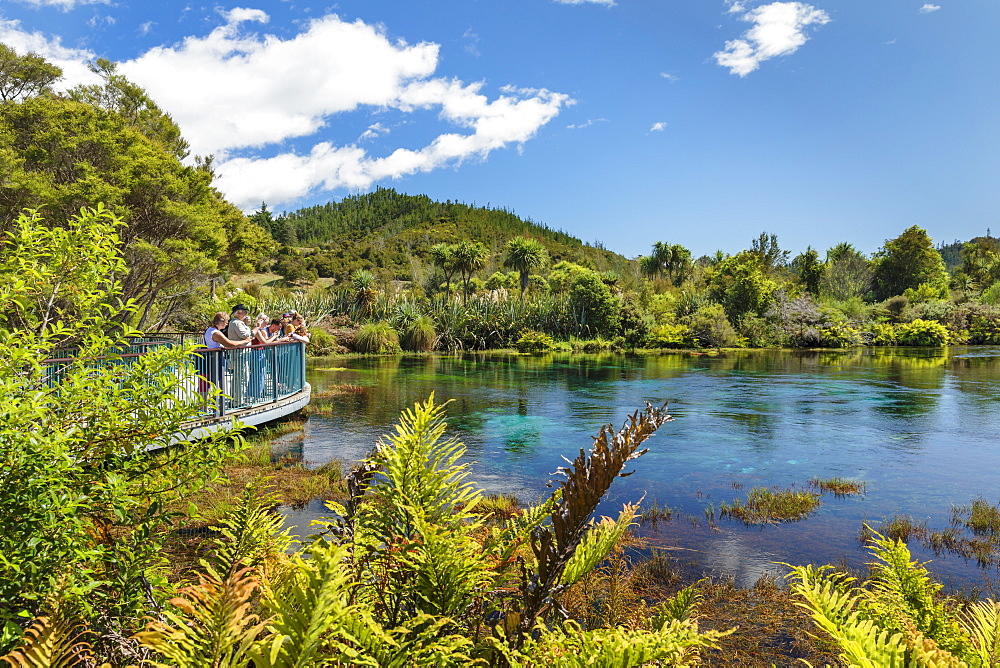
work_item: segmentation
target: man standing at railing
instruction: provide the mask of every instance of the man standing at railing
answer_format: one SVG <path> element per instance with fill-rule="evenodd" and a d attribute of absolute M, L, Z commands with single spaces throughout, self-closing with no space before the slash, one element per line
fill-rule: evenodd
<path fill-rule="evenodd" d="M 246 350 L 234 349 L 229 351 L 229 364 L 232 375 L 231 393 L 232 399 L 232 407 L 239 407 L 246 403 L 246 392 L 249 379 L 249 358 Z M 247 320 L 249 310 L 244 304 L 236 304 L 233 309 L 227 331 L 228 338 L 234 340 L 245 340 L 252 339 L 252 331 Z"/>

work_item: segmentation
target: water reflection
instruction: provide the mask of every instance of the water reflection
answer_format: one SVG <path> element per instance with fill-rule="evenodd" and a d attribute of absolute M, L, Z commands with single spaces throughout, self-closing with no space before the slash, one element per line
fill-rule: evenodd
<path fill-rule="evenodd" d="M 737 523 L 719 520 L 717 530 L 686 520 L 669 523 L 662 537 L 664 543 L 684 547 L 701 567 L 750 578 L 772 568 L 771 561 L 844 561 L 861 565 L 868 557 L 854 538 L 863 521 L 876 522 L 897 512 L 946 520 L 951 506 L 967 504 L 978 495 L 995 496 L 1000 468 L 1000 383 L 1000 347 L 944 350 L 858 349 L 839 351 L 750 351 L 711 355 L 671 354 L 649 356 L 472 354 L 312 360 L 309 377 L 316 393 L 350 384 L 364 389 L 330 399 L 329 410 L 310 417 L 298 446 L 307 462 L 362 458 L 379 436 L 392 428 L 400 412 L 434 392 L 438 402 L 448 401 L 449 431 L 467 444 L 475 481 L 488 491 L 536 498 L 546 493 L 548 475 L 589 445 L 602 423 L 619 424 L 648 401 L 657 406 L 668 400 L 675 419 L 649 440 L 650 453 L 633 464 L 635 475 L 618 481 L 600 511 L 613 515 L 622 504 L 646 496 L 677 510 L 680 517 L 703 518 L 707 507 L 739 496 L 733 486 L 803 486 L 811 477 L 843 477 L 866 482 L 868 492 L 862 499 L 826 499 L 816 515 L 794 527 L 748 529 Z M 934 570 L 966 582 L 979 577 L 977 569 L 947 557 L 936 557 Z"/>

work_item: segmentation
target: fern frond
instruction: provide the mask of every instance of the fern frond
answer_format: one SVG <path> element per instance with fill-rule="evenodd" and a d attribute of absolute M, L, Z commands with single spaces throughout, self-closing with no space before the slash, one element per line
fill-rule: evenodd
<path fill-rule="evenodd" d="M 640 666 L 656 661 L 663 665 L 682 667 L 698 663 L 698 651 L 702 648 L 717 647 L 717 641 L 731 632 L 708 631 L 699 633 L 695 624 L 674 620 L 657 631 L 631 630 L 615 628 L 584 631 L 574 622 L 568 622 L 562 627 L 549 630 L 540 625 L 520 649 L 510 649 L 497 642 L 497 647 L 512 668 L 525 668 L 539 666 L 567 667 L 605 667 L 610 668 Z"/>
<path fill-rule="evenodd" d="M 959 614 L 959 618 L 971 640 L 974 655 L 980 660 L 982 666 L 995 666 L 1000 665 L 1000 603 L 990 599 L 977 602 Z"/>
<path fill-rule="evenodd" d="M 872 620 L 862 618 L 857 609 L 862 596 L 857 591 L 847 591 L 844 585 L 853 579 L 843 575 L 830 572 L 831 568 L 827 566 L 817 568 L 810 566 L 793 567 L 789 577 L 793 580 L 790 589 L 804 600 L 796 604 L 808 611 L 816 624 L 838 643 L 842 651 L 841 657 L 851 665 L 866 668 L 881 668 L 885 666 L 904 666 L 907 657 L 906 646 L 902 633 L 892 633 L 879 629 Z"/>
<path fill-rule="evenodd" d="M 16 668 L 87 668 L 94 665 L 90 647 L 83 639 L 87 632 L 86 626 L 64 614 L 62 606 L 57 603 L 52 615 L 40 617 L 26 630 L 22 645 L 8 654 L 0 658 L 0 662 Z"/>
<path fill-rule="evenodd" d="M 904 542 L 887 538 L 873 531 L 874 536 L 871 542 L 872 553 L 879 560 L 870 564 L 871 575 L 868 582 L 868 590 L 864 593 L 866 606 L 872 618 L 884 628 L 911 636 L 909 630 L 912 626 L 921 636 L 934 641 L 939 647 L 956 655 L 962 656 L 969 652 L 971 647 L 969 639 L 939 596 L 942 585 L 932 580 L 924 564 L 911 558 L 911 553 Z"/>
<path fill-rule="evenodd" d="M 599 522 L 592 523 L 564 568 L 559 583 L 565 585 L 571 585 L 577 582 L 604 560 L 635 522 L 638 506 L 634 505 L 625 505 L 616 521 L 606 517 Z"/>
<path fill-rule="evenodd" d="M 282 528 L 282 518 L 272 510 L 277 503 L 274 494 L 262 494 L 260 483 L 247 485 L 235 507 L 222 518 L 218 537 L 213 540 L 208 557 L 200 561 L 211 578 L 222 581 L 238 569 L 256 568 L 260 573 L 262 565 L 285 554 L 294 541 L 287 530 Z"/>
<path fill-rule="evenodd" d="M 654 618 L 651 626 L 652 630 L 658 630 L 671 621 L 687 621 L 695 618 L 699 607 L 703 599 L 699 586 L 703 580 L 699 581 L 682 589 L 669 599 L 659 605 L 659 614 Z"/>
<path fill-rule="evenodd" d="M 249 647 L 266 625 L 250 612 L 252 596 L 259 586 L 259 582 L 251 575 L 249 569 L 243 569 L 230 574 L 223 583 L 212 579 L 203 579 L 201 584 L 181 589 L 182 596 L 169 601 L 179 612 L 167 609 L 163 613 L 169 623 L 154 621 L 148 623 L 145 631 L 135 634 L 139 642 L 167 659 L 167 663 L 152 663 L 159 668 L 235 668 L 247 665 Z"/>

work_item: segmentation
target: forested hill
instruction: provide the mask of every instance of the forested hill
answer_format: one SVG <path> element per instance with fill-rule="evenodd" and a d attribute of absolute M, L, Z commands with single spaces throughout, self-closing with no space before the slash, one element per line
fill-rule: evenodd
<path fill-rule="evenodd" d="M 437 243 L 453 243 L 463 240 L 480 241 L 491 249 L 494 265 L 499 267 L 506 241 L 519 235 L 535 239 L 545 246 L 554 262 L 567 260 L 602 271 L 611 270 L 624 275 L 629 269 L 631 261 L 618 254 L 586 244 L 573 236 L 521 218 L 507 210 L 470 205 L 453 201 L 440 202 L 423 195 L 409 195 L 381 187 L 372 193 L 347 197 L 340 201 L 282 214 L 269 222 L 273 236 L 285 245 L 309 248 L 307 260 L 321 275 L 345 277 L 356 269 L 384 268 L 394 278 L 406 280 L 411 276 L 412 258 L 427 262 L 430 247 Z"/>

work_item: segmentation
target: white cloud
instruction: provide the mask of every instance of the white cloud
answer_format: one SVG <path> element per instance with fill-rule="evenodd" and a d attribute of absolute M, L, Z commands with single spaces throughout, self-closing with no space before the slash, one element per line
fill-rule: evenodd
<path fill-rule="evenodd" d="M 139 31 L 140 36 L 145 36 L 149 34 L 155 24 L 152 20 L 147 22 L 143 23 L 139 26 Z"/>
<path fill-rule="evenodd" d="M 827 13 L 810 5 L 800 2 L 774 2 L 746 12 L 740 19 L 754 24 L 740 39 L 726 41 L 725 49 L 714 54 L 717 63 L 742 77 L 757 69 L 763 61 L 779 56 L 792 54 L 808 40 L 805 31 L 810 25 L 822 25 L 831 21 Z M 739 4 L 734 2 L 729 11 Z"/>
<path fill-rule="evenodd" d="M 439 47 L 431 43 L 408 44 L 390 40 L 379 28 L 357 21 L 348 24 L 332 14 L 312 21 L 298 34 L 288 39 L 252 33 L 240 28 L 244 22 L 267 23 L 266 13 L 237 7 L 224 14 L 227 23 L 203 37 L 188 37 L 176 45 L 154 48 L 138 58 L 120 64 L 120 72 L 141 85 L 177 121 L 195 154 L 215 154 L 219 188 L 236 204 L 249 208 L 265 201 L 279 205 L 318 191 L 365 188 L 378 180 L 429 171 L 466 160 L 485 158 L 491 151 L 527 141 L 572 101 L 564 94 L 541 90 L 506 88 L 493 100 L 481 92 L 485 84 L 435 77 Z M 400 148 L 386 156 L 373 156 L 357 146 L 340 146 L 313 136 L 339 114 L 358 111 L 403 114 L 436 109 L 439 120 L 451 127 L 422 148 Z M 370 125 L 357 141 L 366 140 L 388 132 L 382 122 Z M 310 145 L 301 153 L 280 146 L 297 137 Z M 277 146 L 280 153 L 269 158 L 260 154 L 264 148 Z"/>
<path fill-rule="evenodd" d="M 661 72 L 660 75 L 663 78 L 672 83 L 679 81 L 680 77 L 670 73 L 665 72 Z"/>
<path fill-rule="evenodd" d="M 580 4 L 598 4 L 610 7 L 616 5 L 615 0 L 554 0 L 559 4 L 579 5 Z"/>
<path fill-rule="evenodd" d="M 39 32 L 28 33 L 22 30 L 19 21 L 0 19 L 0 41 L 22 55 L 29 52 L 36 53 L 63 69 L 63 78 L 60 83 L 59 88 L 68 88 L 81 83 L 91 84 L 100 81 L 88 68 L 86 64 L 98 58 L 96 54 L 88 50 L 64 47 L 58 38 L 52 39 Z"/>
<path fill-rule="evenodd" d="M 553 91 L 505 87 L 491 100 L 482 91 L 486 84 L 433 76 L 438 64 L 439 45 L 426 42 L 412 45 L 389 39 L 380 28 L 357 21 L 348 24 L 332 14 L 312 21 L 297 35 L 286 39 L 244 31 L 246 22 L 267 23 L 267 13 L 238 7 L 222 14 L 227 22 L 204 36 L 189 36 L 177 44 L 153 48 L 136 59 L 119 63 L 119 72 L 148 90 L 152 98 L 176 120 L 195 155 L 214 154 L 219 189 L 232 201 L 248 210 L 264 201 L 279 206 L 316 192 L 365 188 L 382 179 L 400 177 L 486 157 L 492 150 L 524 144 L 574 100 Z M 356 145 L 338 146 L 327 137 L 314 136 L 340 114 L 352 112 L 402 115 L 433 110 L 445 128 L 423 148 L 400 148 L 384 156 L 371 155 Z M 59 40 L 21 30 L 17 22 L 0 20 L 0 40 L 20 52 L 35 51 L 65 69 L 64 88 L 97 80 L 85 65 L 97 57 L 94 52 L 63 47 Z M 371 123 L 357 142 L 388 133 L 386 124 Z M 307 148 L 296 152 L 286 144 L 295 138 Z M 423 114 L 411 122 L 425 123 Z"/>
<path fill-rule="evenodd" d="M 940 10 L 941 6 L 928 3 L 925 3 L 918 11 L 923 14 L 930 13 Z"/>
<path fill-rule="evenodd" d="M 650 132 L 660 132 L 665 130 L 667 126 L 667 123 L 662 121 L 653 123 L 649 131 Z"/>
<path fill-rule="evenodd" d="M 596 119 L 589 119 L 583 123 L 575 124 L 571 124 L 567 125 L 567 129 L 581 129 L 592 126 L 596 123 L 603 123 L 610 122 L 605 118 L 598 118 Z"/>

